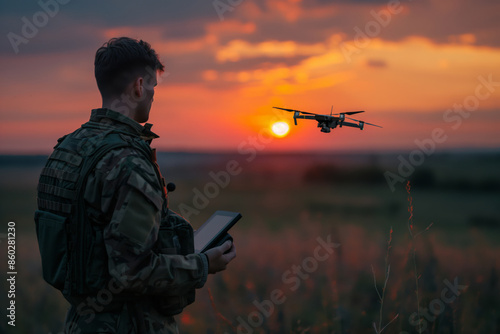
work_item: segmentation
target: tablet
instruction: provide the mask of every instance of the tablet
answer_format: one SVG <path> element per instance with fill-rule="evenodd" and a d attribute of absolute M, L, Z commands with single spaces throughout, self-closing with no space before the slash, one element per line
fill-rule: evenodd
<path fill-rule="evenodd" d="M 203 252 L 221 244 L 228 239 L 228 230 L 242 217 L 240 213 L 225 211 L 216 211 L 201 227 L 194 232 L 194 247 L 196 252 Z"/>

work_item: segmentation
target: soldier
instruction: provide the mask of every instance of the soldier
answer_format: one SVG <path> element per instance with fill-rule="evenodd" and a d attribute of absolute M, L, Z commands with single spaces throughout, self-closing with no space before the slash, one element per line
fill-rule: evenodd
<path fill-rule="evenodd" d="M 59 139 L 41 174 L 38 189 L 38 209 L 35 216 L 44 279 L 59 290 L 71 304 L 65 324 L 66 333 L 179 333 L 173 317 L 195 300 L 195 290 L 204 286 L 208 274 L 223 270 L 236 255 L 234 245 L 229 241 L 202 254 L 194 253 L 192 227 L 180 216 L 169 209 L 165 184 L 156 161 L 155 150 L 150 147 L 151 140 L 159 137 L 151 131 L 151 124 L 140 125 L 148 120 L 157 79 L 157 72 L 163 73 L 164 68 L 156 53 L 148 43 L 125 37 L 111 39 L 97 50 L 95 58 L 95 76 L 102 99 L 102 108 L 92 110 L 90 120 L 74 132 Z"/>

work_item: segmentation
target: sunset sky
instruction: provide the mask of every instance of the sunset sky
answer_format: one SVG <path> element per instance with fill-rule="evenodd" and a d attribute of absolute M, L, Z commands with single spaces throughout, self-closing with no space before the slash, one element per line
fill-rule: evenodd
<path fill-rule="evenodd" d="M 100 107 L 101 102 L 93 74 L 95 50 L 112 37 L 127 36 L 148 41 L 159 54 L 167 70 L 159 80 L 149 122 L 154 124 L 153 130 L 161 136 L 154 145 L 163 150 L 203 151 L 236 151 L 252 145 L 263 151 L 275 152 L 316 150 L 347 151 L 413 150 L 417 147 L 415 141 L 432 140 L 434 129 L 441 129 L 445 139 L 435 145 L 437 149 L 464 148 L 500 148 L 500 2 L 496 0 L 406 0 L 402 1 L 252 0 L 141 1 L 21 0 L 0 3 L 1 30 L 0 57 L 0 154 L 48 153 L 58 138 L 87 121 L 91 109 Z M 335 129 L 330 134 L 320 133 L 315 121 L 302 120 L 294 127 L 292 114 L 275 110 L 275 106 L 327 114 L 333 104 L 333 111 L 366 110 L 355 118 L 381 125 L 383 129 L 366 126 L 364 132 L 354 128 Z M 279 138 L 269 138 L 270 127 L 274 121 L 287 121 L 291 126 L 289 135 Z"/>

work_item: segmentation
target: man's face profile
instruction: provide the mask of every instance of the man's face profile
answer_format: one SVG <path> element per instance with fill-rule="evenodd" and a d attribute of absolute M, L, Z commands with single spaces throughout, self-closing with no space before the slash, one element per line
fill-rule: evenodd
<path fill-rule="evenodd" d="M 142 123 L 148 121 L 150 112 L 154 98 L 154 91 L 157 84 L 157 76 L 155 73 L 154 77 L 148 74 L 142 77 L 140 77 L 136 80 L 136 84 L 140 86 L 139 91 L 138 103 L 135 116 L 134 118 L 137 122 Z"/>

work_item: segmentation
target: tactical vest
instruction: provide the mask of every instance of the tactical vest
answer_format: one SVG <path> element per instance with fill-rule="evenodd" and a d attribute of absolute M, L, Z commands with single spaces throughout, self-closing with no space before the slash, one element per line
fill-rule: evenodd
<path fill-rule="evenodd" d="M 108 271 L 107 255 L 103 238 L 104 224 L 90 221 L 84 198 L 85 185 L 88 177 L 105 154 L 115 149 L 131 147 L 144 154 L 145 158 L 151 161 L 152 151 L 149 145 L 142 139 L 124 134 L 114 128 L 94 122 L 88 122 L 73 133 L 60 138 L 41 173 L 38 188 L 38 209 L 35 213 L 36 229 L 42 263 L 43 278 L 50 284 L 60 290 L 68 301 L 84 300 L 86 296 L 94 296 L 102 289 L 107 287 L 111 277 Z M 178 254 L 185 255 L 194 253 L 193 230 L 188 222 L 168 209 L 165 199 L 158 239 L 152 250 L 158 254 Z M 176 315 L 195 300 L 195 289 L 192 288 L 180 295 L 155 296 L 154 304 L 163 315 Z M 77 138 L 76 134 L 83 129 L 96 130 L 96 135 L 84 138 Z M 159 185 L 165 197 L 164 182 L 156 163 L 152 162 L 158 177 Z M 127 295 L 120 295 L 116 300 L 127 299 Z"/>

